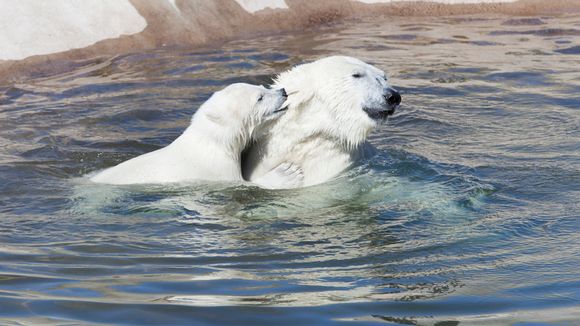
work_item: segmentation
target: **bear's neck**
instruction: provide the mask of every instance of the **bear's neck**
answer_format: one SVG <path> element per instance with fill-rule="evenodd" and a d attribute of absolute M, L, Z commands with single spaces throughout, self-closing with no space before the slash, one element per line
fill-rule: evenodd
<path fill-rule="evenodd" d="M 285 146 L 292 148 L 296 146 L 302 146 L 313 141 L 319 142 L 326 141 L 332 144 L 336 151 L 347 153 L 352 153 L 357 151 L 359 146 L 363 143 L 366 137 L 366 133 L 363 135 L 356 134 L 351 136 L 352 129 L 342 130 L 346 127 L 335 126 L 336 120 L 329 116 L 327 112 L 319 109 L 314 101 L 309 101 L 295 111 L 290 111 L 279 119 L 273 129 L 272 134 L 274 139 L 271 145 L 276 147 Z"/>
<path fill-rule="evenodd" d="M 177 150 L 186 157 L 189 157 L 199 163 L 208 165 L 207 168 L 211 170 L 219 171 L 221 178 L 223 175 L 223 180 L 235 180 L 242 181 L 241 170 L 241 153 L 244 147 L 246 139 L 245 135 L 233 133 L 222 126 L 216 125 L 210 121 L 194 120 L 191 124 L 180 137 L 175 140 L 171 147 Z"/>

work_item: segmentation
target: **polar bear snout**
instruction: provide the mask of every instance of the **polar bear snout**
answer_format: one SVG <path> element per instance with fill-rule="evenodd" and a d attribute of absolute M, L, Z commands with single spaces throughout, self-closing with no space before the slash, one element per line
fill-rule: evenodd
<path fill-rule="evenodd" d="M 395 108 L 401 103 L 401 99 L 402 99 L 400 94 L 398 91 L 390 87 L 386 89 L 384 96 L 386 100 L 388 105 L 391 109 L 391 106 L 394 113 Z"/>
<path fill-rule="evenodd" d="M 264 99 L 257 102 L 264 107 L 263 112 L 260 118 L 262 122 L 270 121 L 282 115 L 288 108 L 288 102 L 287 104 L 288 96 L 286 90 L 283 88 L 278 88 L 274 89 L 267 89 L 265 95 L 261 97 Z"/>
<path fill-rule="evenodd" d="M 288 94 L 287 94 L 285 89 L 283 88 L 281 88 L 277 90 L 277 91 L 281 97 L 282 101 L 282 102 L 278 109 L 277 109 L 273 112 L 276 113 L 284 111 L 288 109 L 288 104 L 286 103 L 287 97 L 288 99 Z"/>
<path fill-rule="evenodd" d="M 363 109 L 371 119 L 378 120 L 385 120 L 389 116 L 393 115 L 401 102 L 401 96 L 399 92 L 392 88 L 388 87 L 383 89 L 382 100 L 380 105 L 376 105 L 367 106 L 363 107 Z"/>

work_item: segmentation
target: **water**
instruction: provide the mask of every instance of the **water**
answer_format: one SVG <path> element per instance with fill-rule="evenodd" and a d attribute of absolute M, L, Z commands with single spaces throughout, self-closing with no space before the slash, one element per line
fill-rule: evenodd
<path fill-rule="evenodd" d="M 579 269 L 580 129 L 580 16 L 516 18 L 496 17 L 430 18 L 351 23 L 308 33 L 273 36 L 227 43 L 218 50 L 167 49 L 81 62 L 71 72 L 32 77 L 25 82 L 0 89 L 0 323 L 109 324 L 356 324 L 394 324 L 445 325 L 487 323 L 572 324 L 580 320 L 580 276 Z M 91 184 L 82 176 L 168 144 L 187 126 L 191 114 L 212 92 L 232 82 L 268 83 L 272 75 L 300 62 L 338 53 L 359 57 L 387 71 L 392 82 L 403 94 L 403 107 L 369 138 L 378 149 L 375 156 L 327 184 L 299 190 L 268 191 L 246 185 L 206 184 L 159 186 L 108 186 Z"/>

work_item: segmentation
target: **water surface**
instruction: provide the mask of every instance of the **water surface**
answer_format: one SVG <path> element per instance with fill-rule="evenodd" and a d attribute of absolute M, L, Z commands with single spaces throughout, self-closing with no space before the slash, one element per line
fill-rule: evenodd
<path fill-rule="evenodd" d="M 576 16 L 523 18 L 483 17 L 400 19 L 342 25 L 317 31 L 231 42 L 218 49 L 167 49 L 86 61 L 66 74 L 34 76 L 25 82 L 0 88 L 0 323 L 110 324 L 316 324 L 391 324 L 446 325 L 484 323 L 574 323 L 580 321 L 579 223 L 580 179 L 580 17 Z M 403 93 L 403 107 L 369 138 L 378 154 L 329 183 L 304 189 L 269 191 L 247 185 L 209 184 L 150 186 L 108 186 L 89 183 L 83 176 L 168 144 L 183 131 L 195 109 L 215 91 L 233 82 L 269 83 L 274 74 L 302 62 L 333 54 L 354 55 L 387 71 L 392 84 Z"/>

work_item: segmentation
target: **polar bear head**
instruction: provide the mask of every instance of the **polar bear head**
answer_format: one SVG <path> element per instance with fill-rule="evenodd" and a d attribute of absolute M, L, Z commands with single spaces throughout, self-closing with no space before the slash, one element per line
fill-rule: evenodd
<path fill-rule="evenodd" d="M 269 123 L 282 115 L 288 107 L 284 104 L 287 98 L 287 94 L 283 88 L 275 89 L 268 89 L 262 86 L 239 83 L 228 86 L 212 95 L 200 108 L 193 117 L 192 126 L 212 138 L 218 140 L 236 151 L 241 151 L 246 144 L 254 137 L 262 133 Z"/>
<path fill-rule="evenodd" d="M 385 73 L 379 69 L 355 58 L 343 56 L 331 56 L 313 62 L 297 66 L 292 69 L 281 74 L 275 80 L 275 87 L 284 87 L 289 95 L 288 102 L 294 116 L 304 114 L 310 116 L 309 129 L 311 134 L 321 134 L 339 139 L 343 143 L 351 147 L 362 143 L 373 128 L 393 114 L 401 101 L 401 97 L 398 92 L 389 86 Z"/>

